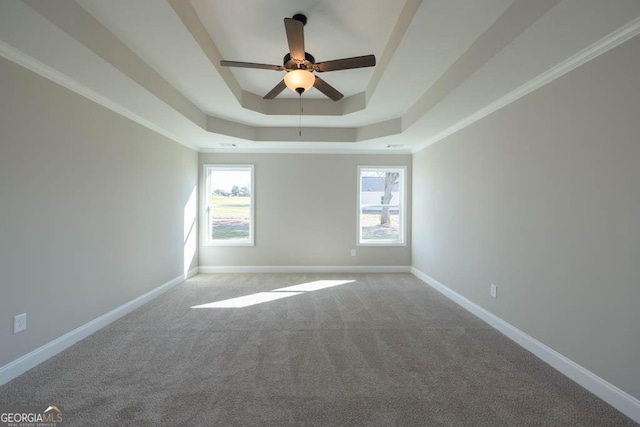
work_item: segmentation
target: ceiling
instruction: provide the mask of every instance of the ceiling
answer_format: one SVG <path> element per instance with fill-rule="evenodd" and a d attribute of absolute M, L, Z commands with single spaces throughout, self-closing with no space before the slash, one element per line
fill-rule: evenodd
<path fill-rule="evenodd" d="M 640 0 L 385 0 L 165 0 L 0 0 L 0 54 L 121 114 L 198 151 L 309 152 L 373 152 L 396 153 L 414 152 L 443 138 L 562 75 L 640 32 Z M 287 89 L 273 101 L 261 98 L 283 78 L 283 71 L 220 67 L 220 59 L 281 65 L 288 48 L 282 19 L 302 12 L 309 18 L 305 28 L 305 48 L 318 62 L 373 53 L 378 61 L 375 67 L 322 73 L 322 78 L 346 96 L 341 101 L 333 102 L 312 87 L 302 98 L 303 113 L 298 95 Z"/>

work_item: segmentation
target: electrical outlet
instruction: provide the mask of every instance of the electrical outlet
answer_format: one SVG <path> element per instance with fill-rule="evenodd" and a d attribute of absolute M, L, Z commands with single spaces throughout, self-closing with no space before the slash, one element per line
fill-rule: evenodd
<path fill-rule="evenodd" d="M 27 315 L 28 314 L 24 313 L 14 317 L 14 329 L 13 333 L 15 334 L 20 332 L 26 330 L 27 326 Z"/>
<path fill-rule="evenodd" d="M 356 256 L 356 249 L 351 249 L 351 255 L 352 257 Z"/>
<path fill-rule="evenodd" d="M 491 297 L 496 298 L 497 298 L 497 286 L 495 284 L 491 284 L 490 287 L 490 293 Z"/>

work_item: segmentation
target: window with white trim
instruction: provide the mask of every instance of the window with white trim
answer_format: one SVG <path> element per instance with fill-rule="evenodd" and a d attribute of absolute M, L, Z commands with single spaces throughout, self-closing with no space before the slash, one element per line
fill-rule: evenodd
<path fill-rule="evenodd" d="M 358 166 L 358 245 L 406 245 L 406 166 Z"/>
<path fill-rule="evenodd" d="M 254 223 L 253 219 L 254 205 L 254 165 L 204 165 L 204 172 L 205 186 L 206 190 L 204 207 L 206 220 L 206 245 L 241 245 L 252 246 L 254 241 Z"/>

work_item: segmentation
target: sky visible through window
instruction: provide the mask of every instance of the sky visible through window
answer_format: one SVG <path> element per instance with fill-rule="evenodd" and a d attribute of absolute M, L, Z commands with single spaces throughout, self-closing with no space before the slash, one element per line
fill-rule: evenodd
<path fill-rule="evenodd" d="M 218 189 L 230 192 L 233 187 L 236 186 L 240 188 L 245 187 L 250 188 L 250 173 L 247 171 L 224 171 L 218 170 L 211 172 L 212 176 L 212 186 L 214 190 Z"/>

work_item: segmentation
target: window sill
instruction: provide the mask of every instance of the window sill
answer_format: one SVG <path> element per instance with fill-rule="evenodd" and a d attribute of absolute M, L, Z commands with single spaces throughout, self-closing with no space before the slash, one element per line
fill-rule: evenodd
<path fill-rule="evenodd" d="M 247 247 L 254 246 L 254 242 L 206 242 L 202 245 L 205 247 L 220 247 L 222 246 L 227 247 L 232 246 Z"/>
<path fill-rule="evenodd" d="M 381 247 L 397 247 L 406 246 L 408 245 L 404 242 L 373 242 L 370 243 L 366 242 L 361 242 L 356 244 L 356 246 L 360 246 Z"/>

